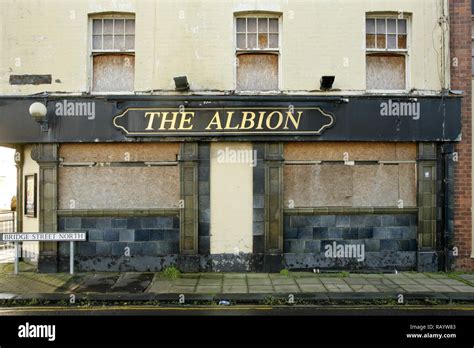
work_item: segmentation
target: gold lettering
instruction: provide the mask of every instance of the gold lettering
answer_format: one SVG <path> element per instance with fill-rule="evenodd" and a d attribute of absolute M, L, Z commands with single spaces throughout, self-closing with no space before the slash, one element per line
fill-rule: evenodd
<path fill-rule="evenodd" d="M 272 111 L 268 116 L 266 120 L 266 125 L 268 129 L 273 130 L 274 130 L 280 127 L 283 122 L 283 116 L 281 112 L 277 111 Z M 278 115 L 278 122 L 273 128 L 271 125 L 271 121 L 272 117 L 276 114 Z"/>
<path fill-rule="evenodd" d="M 263 124 L 264 117 L 265 113 L 264 111 L 260 111 L 259 113 L 259 117 L 258 124 L 256 128 L 256 130 L 263 130 L 262 124 Z"/>
<path fill-rule="evenodd" d="M 288 126 L 288 121 L 291 120 L 295 129 L 298 129 L 301 116 L 304 113 L 301 111 L 296 112 L 298 113 L 297 119 L 296 121 L 295 115 L 294 115 L 289 111 L 288 110 L 287 115 L 285 126 L 283 129 L 289 129 Z"/>
<path fill-rule="evenodd" d="M 193 125 L 189 125 L 195 115 L 195 113 L 193 112 L 181 112 L 182 115 L 180 123 L 179 130 L 189 130 L 193 129 Z M 188 127 L 185 127 L 185 125 L 188 125 Z M 190 117 L 187 117 L 188 116 Z"/>
<path fill-rule="evenodd" d="M 171 115 L 172 119 L 168 119 L 168 116 L 169 112 L 162 112 L 161 115 L 161 124 L 159 129 L 161 130 L 165 130 L 166 129 L 165 126 L 166 123 L 170 123 L 172 125 L 167 129 L 170 130 L 176 130 L 176 122 L 177 116 L 179 112 L 172 112 Z"/>
<path fill-rule="evenodd" d="M 226 131 L 227 129 L 231 130 L 234 129 L 239 129 L 239 126 L 237 125 L 233 127 L 229 126 L 231 125 L 232 118 L 234 114 L 234 111 L 230 111 L 232 112 L 227 112 L 227 119 L 225 127 Z"/>
<path fill-rule="evenodd" d="M 150 115 L 150 119 L 149 119 L 147 128 L 144 130 L 154 130 L 153 128 L 153 124 L 155 116 L 159 116 L 160 113 L 152 112 L 146 112 L 144 116 L 145 116 L 146 119 L 148 115 L 149 117 Z"/>
<path fill-rule="evenodd" d="M 241 126 L 240 129 L 251 129 L 255 126 L 255 122 L 254 120 L 256 116 L 254 112 L 250 112 L 244 111 L 243 113 Z M 248 125 L 248 126 L 246 125 L 247 123 Z"/>
<path fill-rule="evenodd" d="M 211 125 L 213 125 L 218 126 L 214 129 L 217 130 L 222 130 L 222 125 L 221 123 L 219 111 L 217 111 L 211 120 L 206 128 L 206 130 L 210 130 L 211 129 Z"/>

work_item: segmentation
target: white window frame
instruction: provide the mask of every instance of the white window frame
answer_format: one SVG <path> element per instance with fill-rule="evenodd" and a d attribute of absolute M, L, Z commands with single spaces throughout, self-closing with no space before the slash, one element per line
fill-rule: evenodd
<path fill-rule="evenodd" d="M 98 95 L 125 94 L 123 95 L 134 93 L 135 89 L 128 91 L 115 91 L 117 92 L 97 91 L 93 91 L 93 59 L 95 55 L 114 54 L 120 55 L 121 54 L 136 56 L 136 39 L 137 35 L 136 26 L 136 18 L 135 14 L 126 12 L 128 13 L 121 13 L 91 14 L 88 19 L 88 49 L 89 53 L 88 66 L 88 74 L 87 89 L 90 94 Z M 135 21 L 134 38 L 134 49 L 130 50 L 122 49 L 124 50 L 113 49 L 101 50 L 93 49 L 93 21 L 98 19 L 132 19 Z M 135 81 L 133 81 L 133 86 L 135 86 Z"/>
<path fill-rule="evenodd" d="M 282 83 L 282 38 L 282 13 L 262 12 L 248 12 L 246 13 L 234 13 L 233 37 L 234 43 L 234 80 L 233 89 L 238 93 L 252 93 L 250 94 L 269 93 L 280 92 Z M 273 54 L 278 56 L 278 83 L 277 90 L 258 91 L 252 90 L 237 90 L 237 80 L 238 58 L 240 54 Z M 237 47 L 237 18 L 257 18 L 257 34 L 258 32 L 258 18 L 278 19 L 278 48 L 257 48 L 247 49 L 249 48 L 242 49 Z M 258 44 L 258 34 L 257 36 L 257 46 Z"/>
<path fill-rule="evenodd" d="M 365 58 L 370 54 L 376 55 L 379 53 L 392 53 L 395 55 L 405 55 L 405 89 L 396 90 L 390 89 L 368 89 L 366 85 L 366 92 L 377 94 L 396 93 L 407 93 L 411 88 L 411 77 L 410 63 L 411 57 L 410 53 L 411 51 L 411 23 L 410 16 L 405 15 L 401 16 L 394 14 L 382 14 L 384 13 L 376 14 L 366 13 L 364 20 L 364 36 Z M 391 49 L 387 48 L 383 49 L 375 48 L 367 48 L 367 43 L 366 20 L 369 19 L 402 19 L 406 20 L 406 49 Z M 398 21 L 397 23 L 397 47 L 398 45 Z M 367 69 L 367 62 L 364 67 Z M 387 28 L 387 23 L 385 23 L 385 27 Z M 367 71 L 365 77 L 367 80 Z"/>

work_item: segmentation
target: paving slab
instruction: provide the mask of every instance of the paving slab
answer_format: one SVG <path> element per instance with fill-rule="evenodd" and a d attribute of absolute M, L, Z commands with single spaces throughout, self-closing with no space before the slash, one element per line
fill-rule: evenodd
<path fill-rule="evenodd" d="M 207 293 L 214 294 L 221 293 L 222 291 L 222 287 L 220 286 L 214 286 L 210 285 L 208 286 L 204 285 L 202 286 L 198 285 L 196 288 L 196 292 L 199 293 Z"/>
<path fill-rule="evenodd" d="M 291 278 L 277 278 L 271 279 L 271 283 L 274 285 L 296 285 L 296 283 L 295 279 L 290 277 Z"/>
<path fill-rule="evenodd" d="M 146 291 L 146 292 L 151 293 L 166 293 L 171 292 L 171 289 L 174 283 L 170 280 L 154 280 L 151 285 L 150 285 Z"/>
<path fill-rule="evenodd" d="M 120 276 L 120 274 L 97 273 L 92 276 L 88 278 L 81 284 L 76 288 L 75 292 L 109 292 L 113 285 L 116 283 Z"/>
<path fill-rule="evenodd" d="M 170 289 L 171 294 L 172 293 L 183 294 L 189 293 L 193 293 L 196 291 L 196 287 L 194 286 L 180 286 L 172 285 Z"/>
<path fill-rule="evenodd" d="M 322 285 L 322 284 L 321 280 L 316 277 L 309 277 L 305 278 L 295 278 L 296 282 L 300 285 L 304 284 L 313 285 Z"/>
<path fill-rule="evenodd" d="M 240 286 L 234 285 L 228 286 L 224 285 L 223 288 L 222 292 L 225 294 L 228 293 L 248 293 L 248 289 L 247 286 Z"/>
<path fill-rule="evenodd" d="M 198 286 L 221 286 L 222 284 L 223 279 L 219 278 L 214 279 L 204 278 L 200 277 L 198 282 Z"/>
<path fill-rule="evenodd" d="M 247 286 L 247 282 L 245 278 L 241 279 L 242 278 L 224 278 L 223 283 L 224 286 Z"/>
<path fill-rule="evenodd" d="M 197 284 L 198 280 L 199 279 L 185 279 L 179 278 L 174 280 L 173 279 L 173 284 L 177 286 L 194 286 Z"/>
<path fill-rule="evenodd" d="M 272 284 L 271 280 L 267 277 L 268 278 L 247 278 L 247 282 L 249 286 L 271 286 Z"/>
<path fill-rule="evenodd" d="M 426 285 L 426 287 L 432 291 L 437 292 L 455 292 L 458 291 L 449 286 L 445 285 Z"/>
<path fill-rule="evenodd" d="M 115 284 L 111 287 L 110 292 L 131 293 L 141 293 L 145 291 L 150 285 L 153 279 L 154 275 L 153 273 L 126 273 L 121 275 Z"/>
<path fill-rule="evenodd" d="M 403 290 L 404 290 L 408 292 L 429 292 L 430 290 L 426 287 L 422 285 L 405 285 L 401 286 Z"/>
<path fill-rule="evenodd" d="M 308 293 L 319 292 L 327 292 L 327 289 L 322 285 L 309 285 L 303 284 L 305 285 L 299 285 L 300 288 L 302 292 Z"/>
<path fill-rule="evenodd" d="M 279 293 L 296 293 L 300 292 L 300 290 L 298 286 L 294 285 L 276 285 L 272 288 L 274 288 L 274 292 Z"/>
<path fill-rule="evenodd" d="M 229 279 L 246 279 L 247 277 L 248 276 L 244 273 L 228 273 L 224 274 L 224 280 Z"/>
<path fill-rule="evenodd" d="M 356 292 L 377 292 L 379 291 L 375 286 L 371 285 L 351 285 L 352 290 Z"/>
<path fill-rule="evenodd" d="M 248 288 L 250 294 L 251 293 L 273 293 L 273 287 L 271 286 L 266 286 L 258 285 L 250 286 L 250 284 Z"/>
<path fill-rule="evenodd" d="M 446 279 L 440 279 L 439 282 L 445 285 L 449 285 L 458 286 L 464 285 L 464 283 L 458 280 L 450 278 Z"/>
<path fill-rule="evenodd" d="M 450 286 L 454 289 L 459 292 L 466 293 L 474 293 L 474 287 L 469 286 L 465 285 L 467 286 Z"/>

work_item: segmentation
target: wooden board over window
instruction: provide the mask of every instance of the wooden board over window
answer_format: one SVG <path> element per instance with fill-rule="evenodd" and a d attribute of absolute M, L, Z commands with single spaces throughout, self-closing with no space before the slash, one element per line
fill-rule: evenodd
<path fill-rule="evenodd" d="M 238 57 L 237 80 L 237 89 L 244 91 L 259 91 L 278 90 L 278 55 L 274 54 L 239 54 Z"/>
<path fill-rule="evenodd" d="M 367 89 L 372 90 L 406 90 L 406 69 L 405 56 L 393 54 L 388 55 L 380 54 L 371 54 L 367 56 L 366 77 Z"/>
<path fill-rule="evenodd" d="M 106 54 L 102 55 L 97 55 L 93 57 L 93 91 L 100 92 L 112 92 L 133 91 L 134 87 L 134 70 L 135 60 L 133 55 L 125 54 Z"/>

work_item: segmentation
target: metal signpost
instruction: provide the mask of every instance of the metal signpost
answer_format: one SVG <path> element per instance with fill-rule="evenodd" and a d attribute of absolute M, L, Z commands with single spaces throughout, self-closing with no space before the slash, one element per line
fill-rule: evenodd
<path fill-rule="evenodd" d="M 86 232 L 58 232 L 52 233 L 36 232 L 34 233 L 6 233 L 1 235 L 1 240 L 5 242 L 14 242 L 15 246 L 15 255 L 14 274 L 18 274 L 19 268 L 19 242 L 27 241 L 48 242 L 70 242 L 70 274 L 74 274 L 74 241 L 86 241 Z"/>

